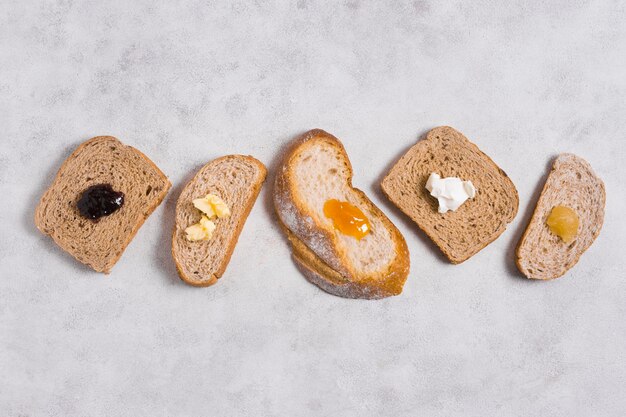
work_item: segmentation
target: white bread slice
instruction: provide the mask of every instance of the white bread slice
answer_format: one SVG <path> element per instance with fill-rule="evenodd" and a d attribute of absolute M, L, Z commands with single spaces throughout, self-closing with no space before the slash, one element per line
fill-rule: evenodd
<path fill-rule="evenodd" d="M 556 157 L 530 221 L 518 245 L 516 253 L 516 262 L 519 270 L 528 278 L 547 280 L 561 277 L 578 262 L 579 258 L 591 245 L 600 233 L 603 224 L 606 196 L 604 183 L 595 173 L 588 162 L 576 155 L 564 153 Z M 554 206 L 565 206 L 574 210 L 579 218 L 579 226 L 576 238 L 570 243 L 563 242 L 561 238 L 551 232 L 546 224 L 546 220 Z"/>
<path fill-rule="evenodd" d="M 352 168 L 344 148 L 337 138 L 319 129 L 308 132 L 294 142 L 292 149 L 288 152 L 276 175 L 274 197 L 276 211 L 292 245 L 294 258 L 309 280 L 331 294 L 349 298 L 375 299 L 399 294 L 408 275 L 410 262 L 408 250 L 404 239 L 396 227 L 367 197 L 362 191 L 352 187 Z M 328 199 L 347 201 L 356 206 L 366 215 L 371 225 L 371 232 L 360 240 L 344 235 L 335 229 L 331 219 L 324 216 L 323 207 Z"/>
<path fill-rule="evenodd" d="M 261 162 L 250 156 L 236 155 L 228 155 L 214 160 L 206 164 L 183 189 L 178 199 L 176 207 L 176 219 L 172 240 L 172 253 L 180 278 L 190 285 L 202 287 L 214 284 L 224 273 L 246 220 L 257 198 L 266 176 L 266 168 Z M 202 213 L 194 207 L 192 200 L 203 197 L 209 193 L 214 194 L 221 198 L 229 208 L 231 213 L 229 217 L 215 220 L 216 228 L 211 238 L 205 241 L 188 241 L 184 229 L 199 222 Z"/>
<path fill-rule="evenodd" d="M 108 136 L 93 137 L 79 146 L 63 163 L 52 184 L 43 195 L 35 213 L 35 224 L 42 233 L 50 235 L 59 246 L 79 261 L 99 272 L 109 273 L 145 220 L 160 204 L 172 185 L 167 178 L 151 160 L 135 148 L 125 145 L 115 138 Z M 118 211 L 95 222 L 82 217 L 75 204 L 84 190 L 97 184 L 110 184 L 115 191 L 124 193 L 124 203 Z"/>

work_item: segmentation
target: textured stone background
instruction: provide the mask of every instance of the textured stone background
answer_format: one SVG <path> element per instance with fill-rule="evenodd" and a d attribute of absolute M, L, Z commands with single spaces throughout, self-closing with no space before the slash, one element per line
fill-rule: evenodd
<path fill-rule="evenodd" d="M 0 416 L 308 416 L 622 416 L 626 414 L 626 264 L 624 260 L 626 153 L 626 7 L 623 1 L 448 2 L 422 1 L 167 2 L 161 7 L 150 1 L 0 1 L 0 226 Z M 297 134 L 312 127 L 323 127 L 343 140 L 355 168 L 355 184 L 369 193 L 403 231 L 411 252 L 412 270 L 402 296 L 376 302 L 346 300 L 327 295 L 308 283 L 293 266 L 289 250 L 274 221 L 269 192 L 263 191 L 246 225 L 227 272 L 218 285 L 207 289 L 188 288 L 178 280 L 168 248 L 175 200 L 184 182 L 206 161 L 227 153 L 252 153 L 272 168 L 281 147 Z M 448 265 L 419 231 L 382 198 L 377 184 L 392 162 L 429 128 L 446 123 L 461 130 L 507 171 L 518 187 L 521 203 L 518 218 L 499 239 L 463 265 Z M 175 184 L 164 203 L 144 225 L 110 276 L 99 275 L 80 265 L 35 230 L 32 219 L 36 203 L 64 158 L 83 140 L 111 133 L 148 154 Z M 519 277 L 511 258 L 552 156 L 565 151 L 586 157 L 606 182 L 608 197 L 604 232 L 567 277 L 553 282 L 531 282 Z"/>

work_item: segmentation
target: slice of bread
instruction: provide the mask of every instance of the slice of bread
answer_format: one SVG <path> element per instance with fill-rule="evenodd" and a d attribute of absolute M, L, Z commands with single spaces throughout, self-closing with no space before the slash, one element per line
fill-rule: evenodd
<path fill-rule="evenodd" d="M 606 195 L 603 181 L 596 175 L 587 161 L 575 155 L 566 153 L 558 156 L 554 162 L 527 228 L 521 238 L 516 251 L 516 262 L 519 270 L 528 278 L 548 280 L 561 277 L 578 262 L 579 258 L 591 245 L 599 234 L 603 224 Z M 545 222 L 554 206 L 565 206 L 574 210 L 579 218 L 578 232 L 573 242 L 567 243 L 550 231 Z"/>
<path fill-rule="evenodd" d="M 519 202 L 517 190 L 507 174 L 474 144 L 461 133 L 450 127 L 437 127 L 428 132 L 425 139 L 419 141 L 394 165 L 381 184 L 384 194 L 422 229 L 444 253 L 453 264 L 458 264 L 468 259 L 501 235 L 517 214 Z M 476 196 L 466 201 L 455 212 L 438 213 L 438 200 L 430 195 L 425 185 L 429 176 L 433 172 L 445 177 L 456 177 L 471 181 L 476 188 Z"/>
<path fill-rule="evenodd" d="M 101 136 L 90 139 L 79 146 L 63 163 L 52 184 L 43 195 L 35 212 L 35 224 L 40 231 L 51 236 L 58 245 L 78 260 L 99 272 L 109 272 L 146 219 L 162 201 L 171 186 L 170 182 L 154 163 L 138 150 L 122 143 L 114 137 Z M 95 222 L 81 216 L 77 208 L 77 202 L 84 190 L 97 184 L 110 184 L 114 190 L 124 193 L 124 203 L 119 210 Z"/>
<path fill-rule="evenodd" d="M 367 197 L 362 191 L 352 187 L 352 168 L 344 147 L 336 137 L 316 128 L 295 141 L 276 174 L 274 194 L 275 209 L 292 246 L 294 259 L 308 280 L 317 285 L 325 291 L 338 296 L 349 298 L 375 299 L 400 294 L 409 271 L 409 254 L 404 238 L 392 223 Z M 332 220 L 325 216 L 323 210 L 325 202 L 331 199 L 350 202 L 363 212 L 371 224 L 371 232 L 360 240 L 335 230 Z"/>
<path fill-rule="evenodd" d="M 257 198 L 266 176 L 266 168 L 261 162 L 250 156 L 228 155 L 214 160 L 203 166 L 189 183 L 183 189 L 178 199 L 176 207 L 176 218 L 172 241 L 172 253 L 180 278 L 190 285 L 203 287 L 215 284 L 225 271 L 245 222 Z M 186 228 L 199 222 L 202 214 L 193 204 L 194 199 L 201 198 L 208 194 L 214 194 L 221 198 L 229 208 L 231 213 L 229 217 L 215 220 L 216 227 L 210 240 L 188 241 L 185 232 Z"/>

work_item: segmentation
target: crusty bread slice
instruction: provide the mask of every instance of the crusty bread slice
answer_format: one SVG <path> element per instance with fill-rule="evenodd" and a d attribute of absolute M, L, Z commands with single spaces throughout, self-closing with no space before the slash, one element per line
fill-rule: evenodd
<path fill-rule="evenodd" d="M 565 153 L 558 156 L 554 162 L 527 228 L 521 238 L 516 251 L 516 261 L 518 268 L 526 277 L 536 279 L 554 279 L 562 276 L 577 263 L 580 257 L 591 245 L 599 234 L 603 224 L 606 195 L 603 181 L 596 175 L 587 161 L 575 155 Z M 549 230 L 546 220 L 554 206 L 567 206 L 577 213 L 579 220 L 578 232 L 574 241 L 567 243 Z"/>
<path fill-rule="evenodd" d="M 190 285 L 203 287 L 214 284 L 224 273 L 246 220 L 257 198 L 266 176 L 266 168 L 261 162 L 250 156 L 228 155 L 214 160 L 203 166 L 190 182 L 183 189 L 178 199 L 176 207 L 176 218 L 172 241 L 172 252 L 180 278 Z M 193 199 L 201 198 L 210 193 L 221 198 L 230 209 L 231 216 L 215 220 L 216 228 L 210 240 L 200 241 L 188 241 L 184 229 L 199 222 L 202 214 L 193 204 Z"/>
<path fill-rule="evenodd" d="M 303 271 L 306 278 L 327 292 L 341 297 L 375 299 L 399 294 L 408 275 L 410 261 L 407 247 L 404 238 L 392 223 L 367 197 L 362 191 L 352 187 L 352 168 L 344 148 L 337 138 L 319 129 L 308 132 L 294 142 L 292 149 L 288 152 L 276 175 L 274 197 L 276 211 L 292 245 L 294 259 Z M 330 199 L 346 201 L 358 207 L 367 217 L 371 225 L 371 232 L 360 240 L 344 235 L 335 229 L 332 220 L 323 215 L 323 205 Z"/>
<path fill-rule="evenodd" d="M 437 127 L 428 132 L 425 139 L 419 141 L 394 165 L 381 184 L 384 194 L 422 229 L 442 251 L 453 264 L 461 263 L 475 254 L 501 235 L 517 213 L 519 201 L 517 190 L 507 174 L 501 169 L 485 154 L 462 134 L 451 127 Z M 433 171 L 444 177 L 458 177 L 464 180 L 470 180 L 476 188 L 476 197 L 468 200 L 454 212 L 438 213 L 438 203 L 425 188 L 428 177 Z"/>
<path fill-rule="evenodd" d="M 158 207 L 171 186 L 169 181 L 156 165 L 137 149 L 125 145 L 115 138 L 108 136 L 101 136 L 90 139 L 79 146 L 63 163 L 52 184 L 43 195 L 35 212 L 35 224 L 40 231 L 51 236 L 58 245 L 78 260 L 99 272 L 109 273 L 147 217 Z M 77 201 L 84 190 L 96 184 L 110 184 L 114 190 L 124 193 L 124 203 L 118 211 L 95 222 L 81 216 L 76 206 Z"/>

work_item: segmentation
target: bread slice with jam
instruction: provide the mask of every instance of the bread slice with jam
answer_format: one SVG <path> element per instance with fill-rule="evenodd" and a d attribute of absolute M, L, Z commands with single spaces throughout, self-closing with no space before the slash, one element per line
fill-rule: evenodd
<path fill-rule="evenodd" d="M 336 138 L 323 130 L 316 129 L 305 133 L 292 144 L 276 174 L 274 193 L 274 203 L 279 219 L 292 247 L 294 260 L 307 279 L 325 291 L 338 296 L 349 298 L 375 299 L 400 294 L 409 272 L 409 253 L 403 236 L 381 210 L 372 203 L 362 191 L 352 186 L 352 167 L 342 143 Z M 350 233 L 350 222 L 338 227 L 338 217 L 329 216 L 329 201 L 336 206 L 333 213 L 345 219 L 345 214 L 340 210 L 351 210 L 362 224 L 367 222 L 367 233 L 360 229 Z"/>
<path fill-rule="evenodd" d="M 84 142 L 65 160 L 51 185 L 42 196 L 35 213 L 35 224 L 40 231 L 49 236 L 63 249 L 79 261 L 99 272 L 109 273 L 148 216 L 157 208 L 171 187 L 171 183 L 156 165 L 141 152 L 111 136 L 99 136 Z M 114 202 L 103 200 L 108 194 L 118 198 Z M 85 212 L 81 211 L 81 202 L 86 202 L 84 208 Z M 86 195 L 92 190 L 101 191 Z"/>

